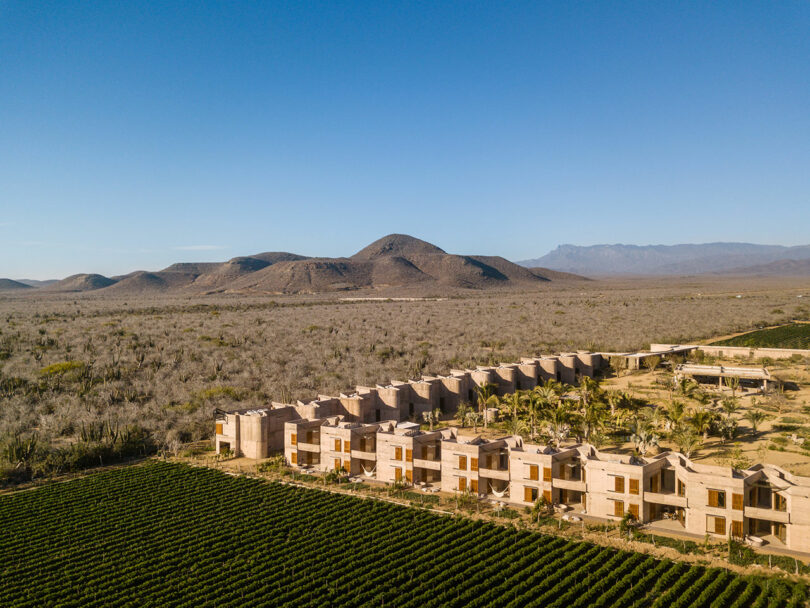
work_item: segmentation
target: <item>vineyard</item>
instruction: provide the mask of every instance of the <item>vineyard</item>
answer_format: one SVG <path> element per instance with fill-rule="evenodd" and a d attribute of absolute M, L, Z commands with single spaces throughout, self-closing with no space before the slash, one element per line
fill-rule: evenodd
<path fill-rule="evenodd" d="M 5 606 L 185 606 L 189 607 L 258 606 L 458 606 L 549 606 L 571 608 L 581 606 L 724 607 L 805 605 L 805 587 L 775 578 L 741 577 L 723 570 L 689 565 L 479 521 L 449 517 L 387 503 L 228 475 L 213 470 L 152 462 L 0 497 L 0 605 Z"/>
<path fill-rule="evenodd" d="M 751 332 L 724 340 L 712 343 L 712 345 L 733 346 L 756 348 L 810 349 L 810 324 L 793 324 L 770 329 L 764 329 Z"/>

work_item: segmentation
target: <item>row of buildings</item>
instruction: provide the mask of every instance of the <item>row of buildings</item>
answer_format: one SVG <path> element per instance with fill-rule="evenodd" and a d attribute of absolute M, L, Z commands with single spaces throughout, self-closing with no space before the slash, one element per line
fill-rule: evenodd
<path fill-rule="evenodd" d="M 745 470 L 698 464 L 678 453 L 667 452 L 648 458 L 603 452 L 586 443 L 560 449 L 525 443 L 518 436 L 493 439 L 463 435 L 453 428 L 427 432 L 414 422 L 359 423 L 336 417 L 291 421 L 284 424 L 284 456 L 290 465 L 321 471 L 339 471 L 389 484 L 397 482 L 454 493 L 466 493 L 519 506 L 533 506 L 540 498 L 569 512 L 607 520 L 618 520 L 630 512 L 638 521 L 671 531 L 718 537 L 750 537 L 800 552 L 810 552 L 810 478 L 797 476 L 772 465 L 757 465 Z"/>
<path fill-rule="evenodd" d="M 572 384 L 585 376 L 592 377 L 605 361 L 600 353 L 581 352 L 524 359 L 517 363 L 452 371 L 448 374 L 355 389 L 336 397 L 321 395 L 311 401 L 292 404 L 273 403 L 265 408 L 216 413 L 216 449 L 259 460 L 282 450 L 289 465 L 317 471 L 340 471 L 385 483 L 397 482 L 452 493 L 465 493 L 527 507 L 542 498 L 568 512 L 609 520 L 631 513 L 641 522 L 698 535 L 753 537 L 797 551 L 810 552 L 810 478 L 799 477 L 771 465 L 756 465 L 744 471 L 692 462 L 681 454 L 667 452 L 648 459 L 602 452 L 587 444 L 559 449 L 527 444 L 519 437 L 492 439 L 464 436 L 454 429 L 426 432 L 416 423 L 424 413 L 438 409 L 449 417 L 463 401 L 475 406 L 480 385 L 490 384 L 499 396 L 531 388 L 550 379 Z M 689 369 L 699 377 L 705 371 Z"/>

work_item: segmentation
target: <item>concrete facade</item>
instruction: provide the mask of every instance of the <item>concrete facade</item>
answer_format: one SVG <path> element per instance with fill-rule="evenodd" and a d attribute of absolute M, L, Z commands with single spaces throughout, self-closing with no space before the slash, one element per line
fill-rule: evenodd
<path fill-rule="evenodd" d="M 310 470 L 340 471 L 381 482 L 427 487 L 449 493 L 465 493 L 518 506 L 533 506 L 539 499 L 572 514 L 617 521 L 629 512 L 641 523 L 699 536 L 744 538 L 810 554 L 810 478 L 796 476 L 772 465 L 755 465 L 745 470 L 695 463 L 678 453 L 666 452 L 653 457 L 641 458 L 601 451 L 584 443 L 558 449 L 525 443 L 518 436 L 495 439 L 461 435 L 456 428 L 424 433 L 415 423 L 391 422 L 365 424 L 336 418 L 285 422 L 285 456 L 288 464 Z"/>
<path fill-rule="evenodd" d="M 490 383 L 496 386 L 495 394 L 504 395 L 519 390 L 527 390 L 550 379 L 572 383 L 584 376 L 592 377 L 603 362 L 600 354 L 581 351 L 574 353 L 522 359 L 520 363 L 505 363 L 494 366 L 481 366 L 473 370 L 451 370 L 448 375 L 428 376 L 371 387 L 357 386 L 353 392 L 342 393 L 337 397 L 322 395 L 309 402 L 299 401 L 295 404 L 272 403 L 269 407 L 230 411 L 217 411 L 215 423 L 215 440 L 217 454 L 229 449 L 235 455 L 258 459 L 286 449 L 285 423 L 298 420 L 309 420 L 339 416 L 346 422 L 371 423 L 411 421 L 421 421 L 424 414 L 438 409 L 445 415 L 454 415 L 462 401 L 475 407 L 478 386 Z"/>

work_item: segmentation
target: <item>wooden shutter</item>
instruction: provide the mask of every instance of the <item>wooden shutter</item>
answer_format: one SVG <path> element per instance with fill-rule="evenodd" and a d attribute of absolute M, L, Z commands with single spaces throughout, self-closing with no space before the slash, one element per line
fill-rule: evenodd
<path fill-rule="evenodd" d="M 639 520 L 639 505 L 637 504 L 630 504 L 628 508 L 629 513 L 637 520 Z"/>
<path fill-rule="evenodd" d="M 402 460 L 402 448 L 398 446 L 396 447 L 395 448 L 395 460 Z"/>
<path fill-rule="evenodd" d="M 458 468 L 461 470 L 467 470 L 467 457 L 462 455 L 459 455 L 458 460 Z"/>
<path fill-rule="evenodd" d="M 476 479 L 472 479 L 471 482 L 471 491 L 474 493 L 478 493 L 478 480 Z"/>
<path fill-rule="evenodd" d="M 467 479 L 464 477 L 459 477 L 458 486 L 459 491 L 465 491 L 466 489 Z"/>
<path fill-rule="evenodd" d="M 677 482 L 677 494 L 682 497 L 685 496 L 686 488 L 686 486 L 684 482 L 683 482 L 679 479 Z"/>
<path fill-rule="evenodd" d="M 347 472 L 351 472 L 351 461 L 349 460 L 344 460 L 343 463 L 343 467 Z"/>
<path fill-rule="evenodd" d="M 406 449 L 405 454 L 405 458 L 406 462 L 412 462 L 413 460 L 413 450 L 411 449 Z"/>
<path fill-rule="evenodd" d="M 297 444 L 297 435 L 296 433 L 292 433 L 291 435 L 290 442 L 292 446 L 296 446 Z"/>
<path fill-rule="evenodd" d="M 344 453 L 350 453 L 351 451 L 351 442 L 350 440 L 346 440 L 345 442 L 344 440 Z"/>
<path fill-rule="evenodd" d="M 614 491 L 618 493 L 624 493 L 624 476 L 614 476 Z"/>
<path fill-rule="evenodd" d="M 714 530 L 715 534 L 726 535 L 726 526 L 724 517 L 714 517 Z"/>
<path fill-rule="evenodd" d="M 395 481 L 401 481 L 402 477 L 402 470 L 399 466 L 394 469 L 395 475 Z"/>
<path fill-rule="evenodd" d="M 529 503 L 533 502 L 532 488 L 525 485 L 524 490 L 524 502 L 529 502 Z"/>
<path fill-rule="evenodd" d="M 716 490 L 712 490 L 708 490 L 709 504 L 710 507 L 725 508 L 725 492 Z"/>
<path fill-rule="evenodd" d="M 529 465 L 529 479 L 535 481 L 539 480 L 539 466 L 537 465 Z"/>
<path fill-rule="evenodd" d="M 744 498 L 743 494 L 732 493 L 732 509 L 742 511 L 744 508 Z"/>
<path fill-rule="evenodd" d="M 624 515 L 624 502 L 622 501 L 614 501 L 614 516 L 621 517 L 625 516 Z"/>
<path fill-rule="evenodd" d="M 552 481 L 552 469 L 549 467 L 544 467 L 543 472 L 543 481 L 548 482 Z"/>
<path fill-rule="evenodd" d="M 341 464 L 341 462 L 339 458 L 335 458 L 334 461 L 334 468 L 336 471 L 340 470 Z"/>
<path fill-rule="evenodd" d="M 405 475 L 407 483 L 412 483 L 413 481 L 413 472 L 410 468 L 406 470 L 406 475 Z"/>
<path fill-rule="evenodd" d="M 631 479 L 633 478 L 629 479 L 629 493 L 632 495 L 639 495 L 639 480 L 637 479 Z"/>
<path fill-rule="evenodd" d="M 215 433 L 220 435 L 223 434 L 223 424 L 221 423 L 216 423 L 215 428 Z"/>
<path fill-rule="evenodd" d="M 650 478 L 650 491 L 654 493 L 658 493 L 659 491 L 659 474 L 656 474 Z"/>
<path fill-rule="evenodd" d="M 422 446 L 421 449 L 421 458 L 425 460 L 427 459 L 428 450 L 427 446 Z"/>
<path fill-rule="evenodd" d="M 787 501 L 786 497 L 774 492 L 773 495 L 773 508 L 778 511 L 787 511 Z"/>
<path fill-rule="evenodd" d="M 312 430 L 308 430 L 306 434 L 306 442 L 309 443 L 313 443 L 313 432 Z"/>
<path fill-rule="evenodd" d="M 732 521 L 731 526 L 731 533 L 733 537 L 738 538 L 743 538 L 743 521 Z"/>
<path fill-rule="evenodd" d="M 543 496 L 546 501 L 550 504 L 552 503 L 552 494 L 551 490 L 544 490 L 543 492 Z"/>
<path fill-rule="evenodd" d="M 341 451 L 341 441 L 339 438 L 335 438 L 334 441 L 334 451 L 339 452 Z"/>
<path fill-rule="evenodd" d="M 478 458 L 471 458 L 470 463 L 470 470 L 473 471 L 478 471 Z"/>
<path fill-rule="evenodd" d="M 296 465 L 297 463 L 297 452 L 291 452 L 290 460 L 291 464 Z"/>

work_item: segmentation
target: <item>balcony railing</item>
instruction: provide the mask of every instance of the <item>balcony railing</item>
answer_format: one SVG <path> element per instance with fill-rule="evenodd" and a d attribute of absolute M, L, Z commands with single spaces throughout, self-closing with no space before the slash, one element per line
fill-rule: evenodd
<path fill-rule="evenodd" d="M 789 512 L 766 508 L 748 506 L 744 506 L 744 515 L 747 517 L 764 520 L 781 523 L 790 523 L 790 516 Z"/>
<path fill-rule="evenodd" d="M 483 468 L 479 467 L 478 471 L 479 477 L 484 477 L 493 479 L 506 480 L 508 481 L 510 478 L 510 473 L 508 469 L 504 469 L 496 468 L 498 469 Z"/>

